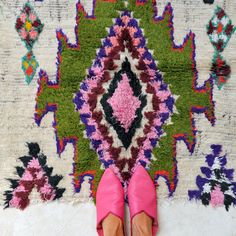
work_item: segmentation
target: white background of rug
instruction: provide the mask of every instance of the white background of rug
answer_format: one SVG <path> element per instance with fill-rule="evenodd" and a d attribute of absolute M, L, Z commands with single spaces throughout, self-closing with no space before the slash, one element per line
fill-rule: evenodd
<path fill-rule="evenodd" d="M 51 125 L 53 118 L 52 113 L 45 116 L 40 127 L 37 127 L 33 119 L 35 100 L 35 95 L 37 90 L 36 77 L 28 87 L 24 81 L 24 77 L 21 67 L 21 58 L 26 54 L 26 50 L 16 32 L 14 26 L 16 17 L 19 13 L 25 1 L 1 0 L 0 7 L 0 101 L 0 198 L 5 190 L 9 189 L 9 184 L 4 178 L 14 178 L 14 166 L 19 165 L 18 157 L 27 154 L 26 142 L 34 141 L 39 143 L 42 150 L 48 157 L 48 165 L 54 167 L 55 174 L 62 174 L 66 176 L 59 186 L 68 188 L 62 202 L 88 202 L 89 190 L 88 182 L 84 182 L 83 189 L 80 194 L 74 194 L 71 183 L 71 179 L 73 151 L 72 146 L 68 145 L 61 158 L 57 158 L 54 132 Z M 173 203 L 163 199 L 167 194 L 167 189 L 163 180 L 159 182 L 158 196 L 163 200 L 159 203 L 161 235 L 236 235 L 235 227 L 236 209 L 232 207 L 229 213 L 222 208 L 216 210 L 193 203 L 188 203 L 187 190 L 196 189 L 195 178 L 200 172 L 199 167 L 205 165 L 205 155 L 210 152 L 210 144 L 223 144 L 223 150 L 228 153 L 228 168 L 236 168 L 236 113 L 235 109 L 236 99 L 236 38 L 234 34 L 223 54 L 225 58 L 231 66 L 232 76 L 221 92 L 215 86 L 214 91 L 214 99 L 216 103 L 216 124 L 213 128 L 203 115 L 195 115 L 198 132 L 197 136 L 198 140 L 194 154 L 190 156 L 185 145 L 181 141 L 177 146 L 177 155 L 179 175 L 179 181 Z M 54 232 L 60 235 L 96 235 L 94 229 L 95 225 L 95 207 L 91 204 L 80 204 L 73 207 L 64 203 L 32 206 L 24 212 L 13 209 L 4 211 L 0 209 L 0 223 L 1 235 L 50 235 Z M 214 5 L 206 5 L 200 0 L 171 0 L 174 11 L 175 42 L 179 44 L 190 29 L 196 34 L 196 41 L 197 49 L 196 54 L 199 77 L 198 83 L 202 84 L 208 77 L 210 67 L 213 54 L 213 50 L 205 30 L 205 26 L 213 14 L 216 5 L 223 7 L 236 25 L 236 4 L 235 0 L 215 1 Z M 34 48 L 34 53 L 39 62 L 41 68 L 46 70 L 51 79 L 55 79 L 57 43 L 55 35 L 55 29 L 61 27 L 68 36 L 71 43 L 75 42 L 74 30 L 75 20 L 75 6 L 76 0 L 44 0 L 44 3 L 29 1 L 34 5 L 39 17 L 45 25 L 44 30 Z M 158 0 L 158 15 L 162 14 L 166 1 Z M 83 0 L 85 7 L 89 12 L 91 6 L 91 0 Z M 37 193 L 33 193 L 33 198 L 37 200 Z"/>

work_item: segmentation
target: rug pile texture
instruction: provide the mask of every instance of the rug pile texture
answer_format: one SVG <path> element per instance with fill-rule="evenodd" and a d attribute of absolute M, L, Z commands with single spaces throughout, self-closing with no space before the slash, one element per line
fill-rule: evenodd
<path fill-rule="evenodd" d="M 138 165 L 145 167 L 155 183 L 159 201 L 182 202 L 206 206 L 205 214 L 213 209 L 224 209 L 225 215 L 235 213 L 236 197 L 236 54 L 236 2 L 229 0 L 166 1 L 162 0 L 97 0 L 9 1 L 1 0 L 0 5 L 0 137 L 0 203 L 3 208 L 15 208 L 23 210 L 37 204 L 48 204 L 53 201 L 61 203 L 76 203 L 96 201 L 96 190 L 105 168 L 111 168 L 120 180 L 125 192 L 133 173 Z"/>

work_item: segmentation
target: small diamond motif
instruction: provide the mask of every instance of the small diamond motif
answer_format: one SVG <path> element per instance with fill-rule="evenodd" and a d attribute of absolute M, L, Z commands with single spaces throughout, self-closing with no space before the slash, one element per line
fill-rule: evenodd
<path fill-rule="evenodd" d="M 30 4 L 27 2 L 23 7 L 19 16 L 17 17 L 15 27 L 21 39 L 24 43 L 28 51 L 26 55 L 22 58 L 22 70 L 24 71 L 25 77 L 26 82 L 29 84 L 32 80 L 36 72 L 38 66 L 39 66 L 33 54 L 32 49 L 34 44 L 38 39 L 39 36 L 43 29 L 43 25 Z"/>
<path fill-rule="evenodd" d="M 211 74 L 211 75 L 214 80 L 216 85 L 220 90 L 230 77 L 231 72 L 231 68 L 230 67 L 223 58 L 222 53 L 236 29 L 229 17 L 226 14 L 222 8 L 218 7 L 217 7 L 215 11 L 214 15 L 209 22 L 207 26 L 207 33 L 214 48 L 214 56 L 212 61 Z"/>
<path fill-rule="evenodd" d="M 35 74 L 38 67 L 39 66 L 37 60 L 36 62 L 35 56 L 34 56 L 32 51 L 29 51 L 22 59 L 22 70 L 24 71 L 26 82 L 29 84 L 32 80 Z"/>
<path fill-rule="evenodd" d="M 21 39 L 25 44 L 28 50 L 31 50 L 34 44 L 38 39 L 39 36 L 43 29 L 43 25 L 38 17 L 34 11 L 32 7 L 29 3 L 26 3 L 21 11 L 20 15 L 17 18 L 16 22 L 15 27 Z"/>
<path fill-rule="evenodd" d="M 225 83 L 226 83 L 230 76 L 231 70 L 230 66 L 228 65 L 221 55 L 218 55 L 213 61 L 212 67 L 211 69 L 213 78 L 215 79 L 216 84 L 219 89 L 221 89 Z"/>
<path fill-rule="evenodd" d="M 233 24 L 232 26 L 232 22 L 230 19 L 226 14 L 222 8 L 218 7 L 217 7 L 214 15 L 209 22 L 209 24 L 207 26 L 207 33 L 209 37 L 211 42 L 216 50 L 222 52 L 223 50 L 226 46 L 231 37 L 235 30 L 235 28 Z"/>

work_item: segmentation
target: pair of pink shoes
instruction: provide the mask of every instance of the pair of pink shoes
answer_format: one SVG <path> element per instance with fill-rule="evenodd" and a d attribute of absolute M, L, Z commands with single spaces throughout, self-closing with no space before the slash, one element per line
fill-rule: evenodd
<path fill-rule="evenodd" d="M 131 224 L 132 226 L 132 220 L 134 216 L 142 212 L 144 212 L 153 219 L 152 232 L 152 236 L 155 236 L 157 231 L 158 226 L 157 219 L 157 205 L 156 192 L 154 184 L 152 180 L 146 170 L 141 165 L 137 167 L 135 172 L 131 178 L 128 188 L 128 194 Z M 108 168 L 104 173 L 99 184 L 96 197 L 97 219 L 97 231 L 99 236 L 103 236 L 102 222 L 110 212 L 121 219 L 124 227 L 124 191 L 120 181 L 116 176 L 112 170 Z M 131 234 L 132 236 L 132 229 Z"/>

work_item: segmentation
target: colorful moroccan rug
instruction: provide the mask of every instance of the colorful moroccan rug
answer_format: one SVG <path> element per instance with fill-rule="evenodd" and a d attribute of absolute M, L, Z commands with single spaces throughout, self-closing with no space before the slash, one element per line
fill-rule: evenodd
<path fill-rule="evenodd" d="M 235 38 L 236 22 L 236 4 L 232 1 L 203 0 L 189 1 L 174 0 L 169 2 L 164 0 L 84 0 L 78 1 L 68 0 L 2 1 L 0 3 L 0 95 L 0 131 L 1 137 L 0 160 L 0 196 L 2 208 L 16 208 L 22 210 L 38 203 L 49 203 L 53 201 L 72 203 L 96 201 L 96 190 L 105 168 L 111 168 L 120 180 L 125 192 L 133 173 L 138 165 L 145 167 L 156 185 L 159 200 L 169 199 L 207 206 L 207 209 L 216 208 L 225 209 L 226 215 L 230 210 L 235 212 L 236 198 L 236 75 L 236 42 Z"/>

